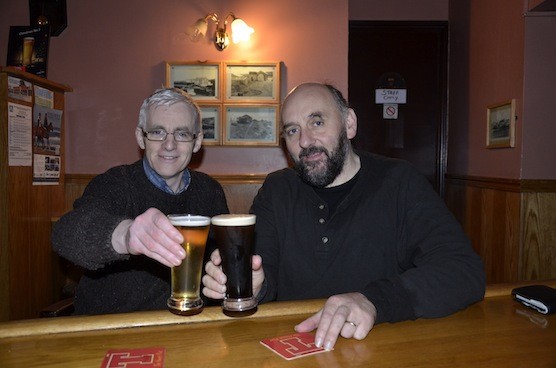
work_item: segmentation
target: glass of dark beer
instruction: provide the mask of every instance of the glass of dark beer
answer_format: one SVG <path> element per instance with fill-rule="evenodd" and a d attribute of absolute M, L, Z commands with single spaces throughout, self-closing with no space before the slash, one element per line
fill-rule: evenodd
<path fill-rule="evenodd" d="M 171 295 L 167 302 L 168 308 L 172 313 L 180 315 L 193 315 L 201 312 L 203 307 L 203 302 L 200 295 L 201 283 L 201 278 L 204 254 L 210 226 L 210 217 L 191 215 L 169 215 L 168 217 L 173 225 L 180 231 L 184 239 L 182 246 L 185 249 L 186 257 L 179 266 L 172 267 L 171 272 Z"/>
<path fill-rule="evenodd" d="M 223 310 L 226 315 L 237 317 L 253 314 L 257 309 L 257 302 L 252 292 L 252 258 L 254 242 L 254 232 L 256 216 L 251 214 L 227 214 L 212 217 L 211 221 L 222 260 L 222 268 L 227 278 L 226 285 L 226 293 L 222 305 Z"/>

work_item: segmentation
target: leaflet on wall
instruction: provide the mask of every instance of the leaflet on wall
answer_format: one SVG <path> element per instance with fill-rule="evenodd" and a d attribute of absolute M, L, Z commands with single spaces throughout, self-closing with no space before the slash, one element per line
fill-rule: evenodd
<path fill-rule="evenodd" d="M 32 88 L 32 83 L 20 78 L 9 76 L 8 79 L 8 97 L 19 100 L 28 102 L 32 102 L 33 89 Z"/>
<path fill-rule="evenodd" d="M 11 26 L 9 35 L 7 59 L 6 64 L 8 66 L 16 67 L 22 70 L 47 79 L 47 65 L 50 30 L 48 26 Z"/>
<path fill-rule="evenodd" d="M 51 109 L 40 105 L 34 105 L 33 114 L 33 149 L 34 153 L 49 155 L 60 155 L 61 131 L 62 110 Z"/>
<path fill-rule="evenodd" d="M 31 144 L 32 128 L 32 108 L 28 106 L 8 102 L 8 162 L 9 166 L 32 166 L 32 148 Z"/>
<path fill-rule="evenodd" d="M 34 86 L 35 100 L 35 104 L 49 108 L 53 108 L 54 106 L 54 92 L 42 87 L 36 85 Z"/>
<path fill-rule="evenodd" d="M 61 162 L 61 156 L 51 156 L 47 155 L 35 154 L 33 158 L 33 185 L 55 185 L 59 183 Z"/>

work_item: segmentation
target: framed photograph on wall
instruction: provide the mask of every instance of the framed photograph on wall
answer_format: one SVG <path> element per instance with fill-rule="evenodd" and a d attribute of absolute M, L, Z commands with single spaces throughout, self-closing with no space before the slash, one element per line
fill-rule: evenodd
<path fill-rule="evenodd" d="M 223 145 L 230 145 L 274 146 L 278 146 L 278 122 L 279 110 L 278 105 L 225 105 L 223 117 Z"/>
<path fill-rule="evenodd" d="M 217 104 L 210 105 L 206 104 L 203 104 L 199 106 L 201 110 L 201 115 L 203 135 L 203 145 L 219 145 L 221 142 L 222 121 L 221 116 L 221 105 Z"/>
<path fill-rule="evenodd" d="M 277 62 L 253 63 L 249 62 L 239 62 L 235 63 L 229 62 L 225 62 L 223 67 L 224 71 L 224 102 L 247 102 L 278 103 L 280 98 L 280 64 Z"/>
<path fill-rule="evenodd" d="M 217 102 L 221 101 L 221 64 L 218 62 L 166 62 L 166 87 L 177 87 L 189 93 L 196 102 Z"/>
<path fill-rule="evenodd" d="M 487 107 L 486 148 L 500 148 L 515 147 L 515 98 L 501 103 L 491 105 Z"/>

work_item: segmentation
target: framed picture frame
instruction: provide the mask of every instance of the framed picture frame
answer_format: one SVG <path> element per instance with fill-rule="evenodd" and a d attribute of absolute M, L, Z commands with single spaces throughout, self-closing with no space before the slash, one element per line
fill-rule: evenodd
<path fill-rule="evenodd" d="M 221 145 L 222 119 L 222 111 L 220 104 L 201 104 L 199 106 L 201 110 L 201 115 L 203 135 L 203 145 Z"/>
<path fill-rule="evenodd" d="M 262 146 L 277 146 L 279 141 L 278 133 L 279 105 L 264 105 L 225 105 L 223 112 L 223 145 L 239 145 Z"/>
<path fill-rule="evenodd" d="M 224 80 L 224 102 L 242 102 L 251 103 L 255 102 L 268 103 L 279 103 L 280 97 L 280 64 L 277 62 L 263 62 L 259 63 L 247 62 L 224 62 L 223 68 Z"/>
<path fill-rule="evenodd" d="M 166 62 L 166 87 L 174 87 L 179 88 L 189 93 L 196 102 L 221 102 L 221 62 L 206 62 Z"/>
<path fill-rule="evenodd" d="M 515 147 L 515 98 L 504 102 L 487 106 L 486 146 L 488 148 L 502 148 Z"/>

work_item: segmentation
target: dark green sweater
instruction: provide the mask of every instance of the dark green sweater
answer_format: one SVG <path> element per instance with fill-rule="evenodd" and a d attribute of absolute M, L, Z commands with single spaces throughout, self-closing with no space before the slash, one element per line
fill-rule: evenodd
<path fill-rule="evenodd" d="M 209 216 L 229 212 L 223 190 L 219 183 L 205 174 L 191 170 L 191 181 L 187 190 L 177 195 L 168 194 L 154 186 L 145 175 L 141 159 L 133 164 L 115 167 L 91 180 L 82 197 L 75 201 L 73 210 L 62 217 L 56 224 L 53 230 L 52 239 L 53 248 L 59 255 L 84 268 L 85 272 L 78 285 L 75 301 L 76 314 L 90 314 L 115 313 L 142 310 L 166 309 L 166 301 L 170 294 L 170 269 L 154 260 L 142 255 L 137 256 L 121 255 L 114 251 L 111 244 L 112 232 L 122 220 L 135 218 L 153 206 L 165 214 L 176 213 L 186 213 Z M 216 247 L 211 235 L 208 242 L 206 256 Z"/>

